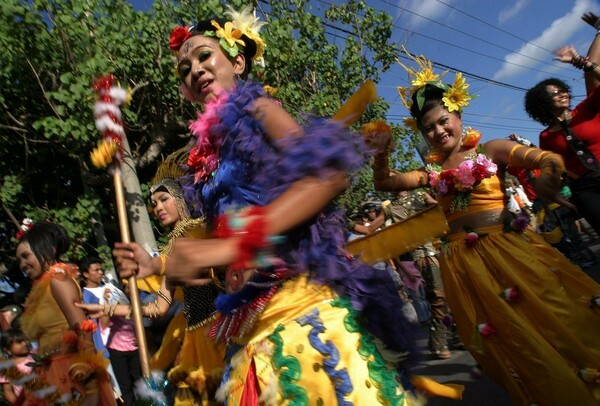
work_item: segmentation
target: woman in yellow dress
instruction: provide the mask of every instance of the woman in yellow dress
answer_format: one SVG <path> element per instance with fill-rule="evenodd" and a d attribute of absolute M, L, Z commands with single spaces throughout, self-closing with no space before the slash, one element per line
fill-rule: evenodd
<path fill-rule="evenodd" d="M 425 168 L 405 173 L 390 170 L 387 155 L 390 145 L 390 133 L 365 134 L 365 139 L 376 151 L 373 167 L 375 188 L 379 190 L 396 191 L 425 187 L 433 188 L 449 223 L 450 231 L 441 247 L 441 273 L 446 294 L 461 338 L 485 372 L 508 391 L 514 403 L 520 405 L 596 405 L 600 400 L 599 368 L 600 364 L 600 286 L 527 227 L 528 216 L 515 216 L 507 213 L 503 171 L 509 165 L 542 170 L 536 186 L 541 197 L 567 204 L 558 195 L 564 168 L 561 156 L 504 140 L 493 140 L 479 145 L 481 134 L 471 129 L 463 131 L 461 115 L 470 98 L 465 81 L 459 72 L 452 86 L 444 84 L 433 72 L 430 62 L 421 56 L 413 58 L 420 65 L 420 71 L 408 68 L 413 87 L 399 90 L 415 121 L 413 122 L 432 148 Z"/>
<path fill-rule="evenodd" d="M 33 280 L 33 287 L 25 302 L 25 311 L 21 318 L 21 326 L 23 331 L 30 340 L 35 340 L 39 346 L 34 373 L 35 379 L 26 381 L 24 386 L 27 398 L 26 404 L 44 405 L 67 404 L 96 406 L 115 405 L 115 399 L 109 381 L 106 362 L 102 356 L 96 353 L 91 337 L 91 333 L 96 325 L 86 317 L 85 313 L 73 304 L 82 300 L 80 287 L 76 280 L 78 269 L 70 264 L 59 261 L 69 248 L 70 240 L 64 228 L 57 224 L 46 222 L 37 222 L 21 236 L 15 252 L 20 269 Z M 11 378 L 10 373 L 5 375 Z"/>
<path fill-rule="evenodd" d="M 151 369 L 163 369 L 170 365 L 179 349 L 174 335 L 183 335 L 182 345 L 176 360 L 176 366 L 170 370 L 167 377 L 177 389 L 175 396 L 174 405 L 213 404 L 215 393 L 224 368 L 225 347 L 223 343 L 216 343 L 208 337 L 211 323 L 218 316 L 214 303 L 219 291 L 213 283 L 202 286 L 183 287 L 184 321 L 183 332 L 178 331 L 179 327 L 176 319 L 174 323 L 170 323 L 161 347 L 151 359 Z M 167 241 L 160 254 L 164 258 L 171 252 L 173 240 L 180 237 L 193 238 L 205 238 L 207 234 L 204 217 L 193 219 L 184 200 L 181 184 L 175 179 L 164 176 L 166 172 L 171 175 L 178 173 L 177 164 L 168 158 L 160 167 L 151 187 L 151 201 L 154 214 L 164 228 L 171 228 Z M 143 316 L 152 318 L 165 315 L 169 309 L 176 291 L 167 287 L 163 276 L 156 301 L 142 306 Z M 131 313 L 130 305 L 91 305 L 78 305 L 94 317 L 109 314 L 128 317 Z"/>

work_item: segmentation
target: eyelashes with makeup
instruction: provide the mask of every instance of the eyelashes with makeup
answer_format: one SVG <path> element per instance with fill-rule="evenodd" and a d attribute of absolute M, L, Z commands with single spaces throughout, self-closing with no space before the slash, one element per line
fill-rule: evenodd
<path fill-rule="evenodd" d="M 190 65 L 184 64 L 186 65 L 180 65 L 179 68 L 179 74 L 182 78 L 188 75 L 191 70 Z M 201 51 L 198 56 L 198 60 L 199 62 L 203 62 L 207 60 L 211 57 L 212 53 L 211 51 Z"/>

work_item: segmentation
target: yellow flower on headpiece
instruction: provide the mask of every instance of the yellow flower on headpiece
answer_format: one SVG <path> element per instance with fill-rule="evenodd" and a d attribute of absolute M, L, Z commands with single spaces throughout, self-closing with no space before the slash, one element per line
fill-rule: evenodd
<path fill-rule="evenodd" d="M 244 48 L 246 44 L 241 38 L 243 34 L 242 30 L 237 29 L 233 23 L 228 21 L 224 25 L 222 28 L 217 21 L 212 20 L 211 23 L 216 29 L 214 34 L 226 42 L 227 46 L 223 46 L 233 58 Z M 239 44 L 242 48 L 238 48 Z"/>
<path fill-rule="evenodd" d="M 266 46 L 266 44 L 260 36 L 259 31 L 266 23 L 260 21 L 258 17 L 254 16 L 252 6 L 249 5 L 239 12 L 235 10 L 229 5 L 226 13 L 230 18 L 236 29 L 240 30 L 242 34 L 246 36 L 250 39 L 255 42 L 257 48 L 256 53 L 253 58 L 254 61 L 262 59 Z"/>
<path fill-rule="evenodd" d="M 461 112 L 463 107 L 469 106 L 468 101 L 472 99 L 471 95 L 467 92 L 468 85 L 460 72 L 458 72 L 455 77 L 454 84 L 445 92 L 444 92 L 442 100 L 444 104 L 448 109 L 449 113 L 450 112 L 456 111 Z"/>
<path fill-rule="evenodd" d="M 432 62 L 422 55 L 416 56 L 409 53 L 404 46 L 402 51 L 418 65 L 418 69 L 411 68 L 403 64 L 398 60 L 396 61 L 407 71 L 412 87 L 412 93 L 416 92 L 420 88 L 431 82 L 437 82 L 441 80 L 441 77 L 445 75 L 447 71 L 440 74 L 434 74 Z"/>
<path fill-rule="evenodd" d="M 416 134 L 419 134 L 420 132 L 419 127 L 418 129 L 417 123 L 415 119 L 411 117 L 405 117 L 403 120 L 404 125 L 411 131 Z"/>

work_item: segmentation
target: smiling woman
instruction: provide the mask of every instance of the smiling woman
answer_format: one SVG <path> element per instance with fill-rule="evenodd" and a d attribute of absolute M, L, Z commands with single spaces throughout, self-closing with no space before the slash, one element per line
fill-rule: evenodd
<path fill-rule="evenodd" d="M 561 80 L 554 78 L 543 80 L 527 91 L 525 98 L 525 109 L 532 118 L 548 127 L 540 133 L 540 147 L 553 151 L 561 155 L 565 161 L 573 201 L 581 214 L 596 231 L 600 234 L 600 206 L 596 203 L 600 197 L 600 138 L 598 134 L 600 127 L 600 69 L 600 35 L 596 35 L 585 57 L 580 56 L 573 46 L 563 47 L 555 51 L 557 60 L 571 64 L 584 71 L 587 91 L 587 98 L 571 110 L 571 94 L 569 86 Z M 600 18 L 592 13 L 586 13 L 581 18 L 596 29 L 600 29 Z"/>
<path fill-rule="evenodd" d="M 507 166 L 541 169 L 536 182 L 540 197 L 569 205 L 558 194 L 564 169 L 561 156 L 535 148 L 530 148 L 505 140 L 493 140 L 479 144 L 480 136 L 473 136 L 473 130 L 463 132 L 460 112 L 451 96 L 454 92 L 436 76 L 428 75 L 433 79 L 409 88 L 405 101 L 421 133 L 436 151 L 426 168 L 404 173 L 390 170 L 387 156 L 391 140 L 390 133 L 371 135 L 365 141 L 377 148 L 373 168 L 375 189 L 395 192 L 429 186 L 436 192 L 436 199 L 444 210 L 451 231 L 444 239 L 440 255 L 440 270 L 447 299 L 461 339 L 485 372 L 508 391 L 514 404 L 562 405 L 567 404 L 594 405 L 600 400 L 600 384 L 589 377 L 600 370 L 600 313 L 593 303 L 600 293 L 600 286 L 548 244 L 542 237 L 528 228 L 529 218 L 507 213 L 504 172 Z M 555 103 L 562 103 L 567 94 L 559 91 L 554 97 Z M 417 72 L 410 69 L 409 74 L 413 84 L 418 80 Z M 428 70 L 422 57 L 415 57 L 416 63 Z M 567 88 L 545 90 L 549 99 L 551 91 Z M 547 385 L 551 381 L 560 383 L 556 385 Z"/>
<path fill-rule="evenodd" d="M 78 269 L 71 264 L 60 262 L 61 257 L 69 249 L 70 241 L 65 229 L 57 224 L 46 222 L 38 222 L 22 235 L 15 252 L 21 269 L 33 280 L 33 287 L 26 300 L 25 306 L 26 310 L 21 319 L 21 326 L 28 339 L 39 342 L 39 356 L 44 360 L 34 368 L 34 379 L 25 384 L 25 395 L 46 405 L 69 401 L 79 405 L 114 405 L 115 401 L 109 382 L 104 358 L 94 350 L 91 335 L 94 329 L 87 329 L 91 325 L 84 312 L 74 304 L 81 301 L 81 292 L 76 280 Z M 44 394 L 39 393 L 44 387 Z"/>

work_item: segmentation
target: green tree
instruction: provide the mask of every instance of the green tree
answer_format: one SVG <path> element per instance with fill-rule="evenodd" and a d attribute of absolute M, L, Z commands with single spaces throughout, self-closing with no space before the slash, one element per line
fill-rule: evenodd
<path fill-rule="evenodd" d="M 110 72 L 132 91 L 132 102 L 123 113 L 133 161 L 142 184 L 149 181 L 163 156 L 185 145 L 189 139 L 187 124 L 196 115 L 196 108 L 180 96 L 168 39 L 172 26 L 224 13 L 225 3 L 217 0 L 197 1 L 156 1 L 148 11 L 135 10 L 127 0 L 6 0 L 0 6 L 0 46 L 3 62 L 0 66 L 0 171 L 3 177 L 0 198 L 5 208 L 0 214 L 0 226 L 5 232 L 0 235 L 0 263 L 13 255 L 15 227 L 6 213 L 11 212 L 18 219 L 29 216 L 37 220 L 44 218 L 64 223 L 75 242 L 71 259 L 77 259 L 100 244 L 97 229 L 101 227 L 109 243 L 119 238 L 110 174 L 90 167 L 88 155 L 100 136 L 94 126 L 92 107 L 95 96 L 89 84 L 100 75 Z M 343 5 L 320 6 L 314 10 L 311 2 L 299 0 L 257 2 L 257 14 L 270 23 L 263 29 L 267 44 L 267 69 L 256 67 L 255 78 L 278 89 L 277 97 L 289 111 L 326 116 L 333 114 L 357 87 L 368 78 L 379 82 L 379 75 L 393 63 L 399 48 L 391 41 L 391 17 L 366 6 L 366 2 L 353 0 Z M 370 190 L 370 174 L 368 169 L 339 201 L 352 207 Z M 364 121 L 384 118 L 389 106 L 381 101 L 367 111 Z M 409 140 L 396 150 L 400 162 L 410 161 L 411 146 Z M 232 1 L 233 8 L 241 8 L 246 2 Z M 403 130 L 395 127 L 395 137 L 402 138 Z"/>

